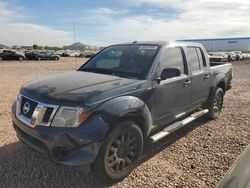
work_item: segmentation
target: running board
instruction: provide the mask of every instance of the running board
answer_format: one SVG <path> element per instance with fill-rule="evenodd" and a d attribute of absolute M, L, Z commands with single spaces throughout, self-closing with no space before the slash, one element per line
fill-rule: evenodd
<path fill-rule="evenodd" d="M 207 109 L 205 109 L 194 113 L 190 116 L 185 119 L 182 120 L 174 123 L 168 126 L 164 129 L 156 134 L 150 137 L 151 142 L 156 142 L 170 134 L 179 129 L 183 127 L 189 123 L 204 115 L 210 111 Z"/>

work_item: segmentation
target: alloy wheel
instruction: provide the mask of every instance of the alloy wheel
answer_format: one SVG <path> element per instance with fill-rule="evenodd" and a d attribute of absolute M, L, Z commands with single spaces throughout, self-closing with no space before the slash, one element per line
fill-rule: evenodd
<path fill-rule="evenodd" d="M 127 168 L 133 163 L 136 158 L 136 137 L 132 134 L 128 132 L 123 132 L 125 133 L 122 133 L 114 139 L 113 140 L 108 150 L 106 158 L 106 162 L 109 169 L 114 172 L 121 172 Z"/>

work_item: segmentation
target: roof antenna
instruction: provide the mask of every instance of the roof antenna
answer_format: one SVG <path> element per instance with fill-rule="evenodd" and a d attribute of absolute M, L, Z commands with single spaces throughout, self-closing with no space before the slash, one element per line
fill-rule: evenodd
<path fill-rule="evenodd" d="M 134 41 L 132 42 L 133 44 L 138 43 L 138 41 Z"/>

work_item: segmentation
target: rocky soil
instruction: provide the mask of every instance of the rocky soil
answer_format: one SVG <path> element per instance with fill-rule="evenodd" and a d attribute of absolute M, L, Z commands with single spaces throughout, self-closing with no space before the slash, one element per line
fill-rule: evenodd
<path fill-rule="evenodd" d="M 138 167 L 125 179 L 111 187 L 173 187 L 179 188 L 210 187 L 215 187 L 229 168 L 244 149 L 250 142 L 250 62 L 233 62 L 234 70 L 234 77 L 231 90 L 226 93 L 225 98 L 223 111 L 218 119 L 212 121 L 202 118 L 155 144 L 151 144 L 147 143 Z M 26 146 L 19 142 L 12 127 L 10 109 L 22 84 L 28 81 L 57 73 L 76 69 L 85 61 L 84 59 L 64 58 L 58 62 L 50 61 L 45 61 L 39 62 L 35 61 L 11 62 L 4 61 L 0 62 L 0 187 L 88 187 L 108 187 L 100 183 L 91 175 L 82 175 L 82 168 L 72 168 L 58 165 L 48 160 L 34 151 L 29 150 Z"/>

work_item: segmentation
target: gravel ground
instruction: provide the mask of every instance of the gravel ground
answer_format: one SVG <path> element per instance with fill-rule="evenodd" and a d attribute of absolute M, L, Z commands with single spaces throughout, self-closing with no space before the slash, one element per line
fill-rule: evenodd
<path fill-rule="evenodd" d="M 161 141 L 155 144 L 146 144 L 146 148 L 138 166 L 127 178 L 112 187 L 185 187 L 215 187 L 226 172 L 246 146 L 250 143 L 250 107 L 250 62 L 234 62 L 234 71 L 233 88 L 226 93 L 223 112 L 217 120 L 212 121 L 202 118 L 198 120 Z M 46 61 L 0 62 L 0 160 L 0 187 L 98 187 L 106 187 L 100 183 L 91 175 L 82 175 L 82 169 L 62 166 L 49 161 L 35 152 L 29 150 L 26 146 L 19 142 L 12 127 L 10 108 L 22 84 L 28 81 L 57 73 L 75 69 L 80 66 L 84 59 L 64 58 L 58 62 L 50 61 Z"/>

